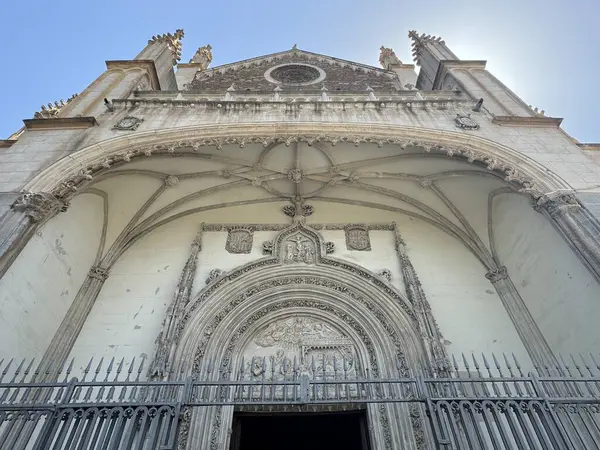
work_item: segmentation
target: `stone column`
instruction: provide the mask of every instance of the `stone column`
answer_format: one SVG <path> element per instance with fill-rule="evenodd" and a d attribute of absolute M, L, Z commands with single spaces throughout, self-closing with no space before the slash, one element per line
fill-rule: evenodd
<path fill-rule="evenodd" d="M 553 367 L 556 363 L 553 353 L 545 338 L 531 315 L 522 298 L 508 275 L 506 267 L 502 266 L 495 269 L 488 271 L 485 276 L 493 285 L 499 296 L 524 346 L 533 362 L 536 367 Z"/>
<path fill-rule="evenodd" d="M 53 377 L 60 368 L 66 361 L 71 351 L 103 285 L 109 275 L 108 270 L 99 266 L 92 266 L 88 274 L 50 343 L 40 363 L 40 367 L 52 366 L 48 376 Z"/>
<path fill-rule="evenodd" d="M 4 274 L 34 233 L 37 228 L 58 213 L 66 211 L 69 205 L 66 201 L 58 198 L 52 194 L 44 192 L 38 193 L 24 192 L 15 202 L 12 206 L 0 219 L 0 279 Z"/>
<path fill-rule="evenodd" d="M 600 222 L 586 208 L 581 205 L 573 194 L 563 194 L 557 196 L 543 195 L 538 198 L 534 205 L 534 209 L 549 218 L 556 230 L 560 233 L 584 264 L 600 283 Z"/>

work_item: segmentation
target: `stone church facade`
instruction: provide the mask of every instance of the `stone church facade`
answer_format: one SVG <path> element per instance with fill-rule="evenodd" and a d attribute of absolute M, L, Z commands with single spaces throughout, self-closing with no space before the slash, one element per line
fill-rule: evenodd
<path fill-rule="evenodd" d="M 36 379 L 53 380 L 61 368 L 80 380 L 90 373 L 89 357 L 122 360 L 118 370 L 156 383 L 180 379 L 219 381 L 226 366 L 237 381 L 276 383 L 298 373 L 316 380 L 449 378 L 469 370 L 470 354 L 507 355 L 526 371 L 556 366 L 562 355 L 596 352 L 600 339 L 600 154 L 597 144 L 578 143 L 560 127 L 561 121 L 529 106 L 486 69 L 486 61 L 460 60 L 440 38 L 409 32 L 416 65 L 401 62 L 391 48 L 380 47 L 380 68 L 310 52 L 296 48 L 211 68 L 212 47 L 200 47 L 189 63 L 180 63 L 183 30 L 154 37 L 134 60 L 106 61 L 107 70 L 79 95 L 41 109 L 20 131 L 0 143 L 0 357 L 37 358 Z M 375 449 L 463 448 L 439 446 L 424 411 L 407 402 L 391 402 L 364 402 L 368 435 L 365 446 Z M 175 434 L 178 448 L 235 448 L 237 406 L 233 400 L 205 409 L 186 409 Z M 17 448 L 37 432 L 24 426 L 21 438 L 12 428 L 5 435 Z M 361 387 L 344 384 L 345 394 L 336 391 L 336 406 L 359 394 Z M 272 385 L 271 399 L 287 400 L 283 385 Z"/>

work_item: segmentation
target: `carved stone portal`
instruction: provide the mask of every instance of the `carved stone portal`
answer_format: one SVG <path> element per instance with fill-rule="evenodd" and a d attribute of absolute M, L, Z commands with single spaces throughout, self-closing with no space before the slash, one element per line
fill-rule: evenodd
<path fill-rule="evenodd" d="M 367 251 L 371 251 L 371 246 L 370 242 L 369 231 L 367 227 L 360 225 L 350 225 L 345 228 L 346 242 L 347 248 L 350 250 Z"/>
<path fill-rule="evenodd" d="M 229 231 L 226 243 L 226 249 L 229 253 L 238 254 L 246 254 L 251 252 L 253 241 L 253 230 L 249 229 L 241 228 L 234 228 L 229 230 Z"/>

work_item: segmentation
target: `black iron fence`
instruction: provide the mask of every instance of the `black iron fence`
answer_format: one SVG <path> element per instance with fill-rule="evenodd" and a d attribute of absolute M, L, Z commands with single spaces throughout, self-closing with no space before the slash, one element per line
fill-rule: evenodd
<path fill-rule="evenodd" d="M 443 376 L 419 376 L 399 378 L 376 377 L 366 368 L 351 367 L 348 361 L 312 361 L 305 365 L 282 361 L 254 359 L 234 369 L 230 366 L 207 367 L 201 380 L 172 373 L 168 381 L 145 380 L 144 361 L 91 361 L 84 367 L 74 369 L 74 361 L 65 367 L 34 367 L 34 362 L 0 361 L 0 449 L 176 449 L 180 416 L 189 409 L 228 405 L 240 408 L 280 407 L 301 409 L 329 405 L 359 407 L 372 403 L 405 403 L 419 406 L 428 419 L 429 442 L 433 448 L 454 449 L 600 449 L 600 368 L 592 355 L 572 357 L 551 367 L 539 367 L 526 372 L 514 357 L 497 358 L 493 355 L 488 360 L 485 356 L 454 359 L 451 369 Z"/>

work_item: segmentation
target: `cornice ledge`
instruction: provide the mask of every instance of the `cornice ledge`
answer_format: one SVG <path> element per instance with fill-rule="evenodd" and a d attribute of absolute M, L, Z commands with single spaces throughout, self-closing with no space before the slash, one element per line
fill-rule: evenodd
<path fill-rule="evenodd" d="M 94 116 L 84 116 L 82 117 L 50 118 L 48 119 L 25 119 L 23 120 L 25 127 L 29 130 L 67 129 L 81 129 L 90 128 L 99 125 Z"/>
<path fill-rule="evenodd" d="M 600 143 L 576 143 L 577 146 L 583 150 L 590 151 L 600 151 Z"/>
<path fill-rule="evenodd" d="M 18 141 L 15 139 L 7 139 L 5 140 L 0 140 L 0 148 L 8 148 L 10 147 Z"/>
<path fill-rule="evenodd" d="M 564 118 L 545 117 L 541 116 L 531 117 L 509 116 L 496 116 L 492 119 L 492 123 L 502 126 L 531 127 L 548 127 L 559 128 Z"/>
<path fill-rule="evenodd" d="M 466 69 L 464 68 L 473 69 L 478 69 L 485 70 L 486 68 L 487 61 L 483 60 L 442 60 L 439 65 L 448 69 L 455 68 L 459 68 Z"/>
<path fill-rule="evenodd" d="M 106 62 L 106 66 L 108 70 L 117 69 L 124 69 L 141 68 L 147 71 L 149 75 L 150 80 L 153 90 L 161 90 L 160 83 L 157 72 L 154 60 L 110 60 Z"/>

